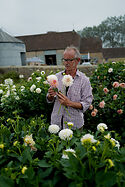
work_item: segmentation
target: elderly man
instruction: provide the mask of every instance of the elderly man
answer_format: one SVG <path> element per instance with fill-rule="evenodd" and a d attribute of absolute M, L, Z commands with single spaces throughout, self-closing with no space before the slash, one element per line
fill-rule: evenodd
<path fill-rule="evenodd" d="M 92 94 L 92 90 L 89 79 L 81 72 L 77 69 L 77 66 L 80 61 L 80 54 L 78 50 L 78 49 L 73 46 L 70 47 L 67 47 L 64 52 L 62 61 L 63 61 L 65 67 L 65 71 L 60 72 L 55 75 L 58 77 L 59 84 L 58 89 L 64 91 L 57 93 L 52 89 L 54 88 L 49 88 L 48 92 L 47 97 L 48 102 L 54 102 L 54 105 L 53 110 L 51 116 L 51 124 L 55 124 L 60 126 L 61 130 L 62 129 L 67 127 L 65 122 L 71 122 L 74 124 L 73 129 L 82 129 L 82 128 L 84 124 L 84 112 L 88 109 L 91 104 L 93 98 Z M 73 79 L 73 84 L 64 90 L 64 87 L 62 83 L 62 79 L 65 74 L 67 75 L 71 75 Z"/>

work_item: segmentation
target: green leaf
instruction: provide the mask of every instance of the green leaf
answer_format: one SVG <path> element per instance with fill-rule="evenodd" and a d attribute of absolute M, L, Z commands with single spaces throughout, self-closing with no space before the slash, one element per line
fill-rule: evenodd
<path fill-rule="evenodd" d="M 0 176 L 0 187 L 14 187 L 14 184 L 13 180 L 9 178 L 4 176 Z"/>
<path fill-rule="evenodd" d="M 44 170 L 40 170 L 40 176 L 39 174 L 40 179 L 41 179 L 45 178 L 49 176 L 53 170 L 52 166 L 51 168 L 47 168 L 43 171 Z"/>
<path fill-rule="evenodd" d="M 32 160 L 31 151 L 30 153 L 30 148 L 28 146 L 23 152 L 22 157 L 22 161 L 24 164 L 27 160 L 31 162 Z"/>
<path fill-rule="evenodd" d="M 41 167 L 50 167 L 50 165 L 44 160 L 42 160 L 38 162 L 38 166 Z"/>
<path fill-rule="evenodd" d="M 116 173 L 113 171 L 109 171 L 105 173 L 104 171 L 101 171 L 97 173 L 95 177 L 95 179 L 97 186 L 99 185 L 100 187 L 100 185 L 104 187 L 111 187 L 116 184 Z"/>

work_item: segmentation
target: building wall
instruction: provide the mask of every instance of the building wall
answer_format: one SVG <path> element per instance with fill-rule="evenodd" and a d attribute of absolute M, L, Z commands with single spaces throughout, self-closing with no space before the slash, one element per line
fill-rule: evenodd
<path fill-rule="evenodd" d="M 97 58 L 98 60 L 97 64 L 101 64 L 103 61 L 103 56 L 102 52 L 98 52 L 100 53 L 90 53 L 90 57 L 93 58 Z"/>
<path fill-rule="evenodd" d="M 64 50 L 58 50 L 56 51 L 57 55 L 57 59 L 58 65 L 62 65 L 62 59 Z"/>
<path fill-rule="evenodd" d="M 30 58 L 36 56 L 40 58 L 44 63 L 45 65 L 45 55 L 49 55 L 54 54 L 56 55 L 57 65 L 62 65 L 62 59 L 64 50 L 50 50 L 46 51 L 32 52 L 26 52 L 26 53 L 27 58 Z M 97 58 L 98 60 L 97 64 L 99 64 L 103 62 L 103 55 L 100 51 L 99 53 L 90 53 L 90 56 L 92 59 Z M 80 55 L 86 55 L 89 53 L 83 53 Z"/>
<path fill-rule="evenodd" d="M 108 60 L 104 59 L 104 62 L 108 62 L 106 61 L 111 62 L 116 61 L 123 62 L 124 61 L 125 63 L 125 58 L 109 58 Z"/>
<path fill-rule="evenodd" d="M 21 58 L 21 52 L 22 54 L 26 52 L 25 47 L 25 45 L 21 43 L 0 43 L 0 66 L 20 66 L 24 65 L 24 61 L 23 64 Z"/>
<path fill-rule="evenodd" d="M 97 64 L 99 64 L 103 62 L 103 55 L 100 51 L 99 53 L 89 53 L 90 55 L 91 60 L 94 61 L 94 59 L 97 59 Z M 88 53 L 83 53 L 80 55 L 88 55 Z"/>
<path fill-rule="evenodd" d="M 62 58 L 64 50 L 49 50 L 45 51 L 39 51 L 33 52 L 35 51 L 31 52 L 26 52 L 26 56 L 27 58 L 31 58 L 36 56 L 40 58 L 42 61 L 42 63 L 43 61 L 45 65 L 46 64 L 45 59 L 45 55 L 56 55 L 57 66 L 58 65 L 62 65 Z"/>

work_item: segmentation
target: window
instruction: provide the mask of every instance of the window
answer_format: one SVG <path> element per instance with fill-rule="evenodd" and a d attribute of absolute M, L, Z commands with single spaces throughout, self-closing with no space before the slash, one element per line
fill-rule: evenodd
<path fill-rule="evenodd" d="M 56 59 L 56 55 L 45 55 L 45 61 L 47 65 L 57 65 Z"/>

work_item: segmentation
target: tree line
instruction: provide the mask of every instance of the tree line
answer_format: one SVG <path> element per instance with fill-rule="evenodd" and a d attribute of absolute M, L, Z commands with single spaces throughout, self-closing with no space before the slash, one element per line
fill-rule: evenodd
<path fill-rule="evenodd" d="M 119 17 L 113 16 L 115 17 L 109 17 L 105 20 L 101 22 L 102 23 L 97 26 L 89 27 L 82 28 L 84 29 L 77 32 L 83 37 L 87 37 L 85 38 L 92 37 L 97 37 L 101 38 L 103 45 L 103 47 L 108 48 L 108 47 L 110 48 L 121 47 L 125 47 L 125 15 L 121 16 L 117 16 Z"/>

